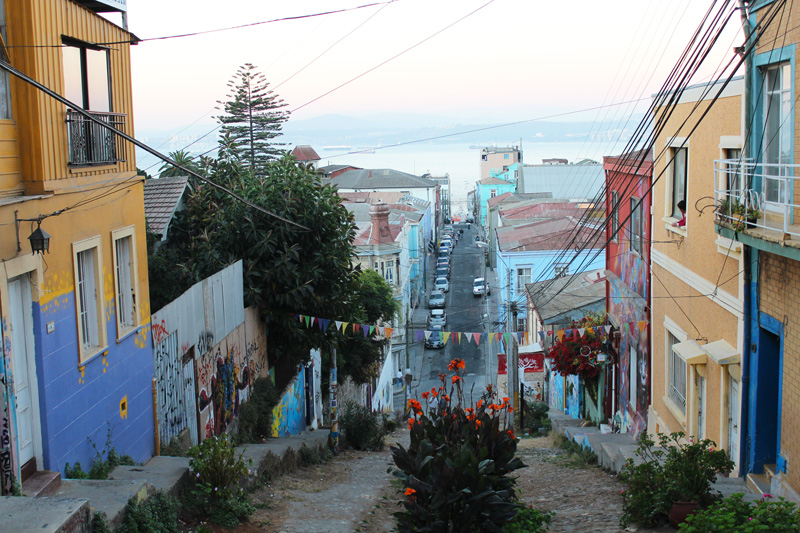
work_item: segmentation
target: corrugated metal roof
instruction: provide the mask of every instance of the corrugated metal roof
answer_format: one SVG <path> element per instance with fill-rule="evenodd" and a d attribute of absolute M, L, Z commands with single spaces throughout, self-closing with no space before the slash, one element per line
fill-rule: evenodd
<path fill-rule="evenodd" d="M 605 270 L 603 268 L 589 271 L 577 276 L 568 276 L 524 285 L 528 295 L 543 321 L 605 299 L 606 293 Z"/>
<path fill-rule="evenodd" d="M 434 188 L 438 185 L 433 181 L 410 174 L 392 169 L 359 169 L 357 170 L 350 170 L 332 179 L 331 183 L 335 185 L 340 189 L 365 189 L 369 190 L 378 189 L 399 189 L 422 188 Z"/>
<path fill-rule="evenodd" d="M 598 243 L 605 242 L 605 232 L 604 228 L 598 238 L 594 228 L 585 225 L 582 231 L 574 231 L 579 221 L 572 217 L 560 217 L 533 222 L 498 228 L 495 230 L 499 250 L 503 252 L 528 251 L 559 250 L 566 245 L 581 247 L 592 238 L 596 238 Z"/>
<path fill-rule="evenodd" d="M 150 231 L 164 237 L 176 210 L 187 187 L 188 179 L 187 175 L 171 177 L 147 179 L 144 184 L 144 205 L 147 224 Z"/>
<path fill-rule="evenodd" d="M 524 165 L 518 188 L 522 193 L 550 192 L 556 198 L 593 198 L 601 189 L 606 181 L 602 164 L 592 164 L 590 165 Z"/>

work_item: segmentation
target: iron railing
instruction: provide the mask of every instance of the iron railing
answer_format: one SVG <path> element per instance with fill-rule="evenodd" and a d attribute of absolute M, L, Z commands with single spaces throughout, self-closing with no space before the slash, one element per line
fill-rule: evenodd
<path fill-rule="evenodd" d="M 68 109 L 66 120 L 68 132 L 70 156 L 69 163 L 76 166 L 99 165 L 114 164 L 125 160 L 120 158 L 121 151 L 118 145 L 118 136 L 110 129 L 102 126 L 86 118 L 74 110 Z M 93 116 L 119 130 L 124 131 L 126 115 L 118 113 L 98 112 L 90 112 Z"/>
<path fill-rule="evenodd" d="M 795 212 L 800 216 L 800 204 L 795 203 L 794 194 L 796 184 L 800 194 L 800 183 L 796 183 L 799 165 L 787 164 L 768 164 L 746 160 L 731 159 L 715 161 L 715 208 L 717 219 L 730 225 L 738 231 L 750 228 L 761 228 L 800 237 L 800 227 L 794 227 Z"/>

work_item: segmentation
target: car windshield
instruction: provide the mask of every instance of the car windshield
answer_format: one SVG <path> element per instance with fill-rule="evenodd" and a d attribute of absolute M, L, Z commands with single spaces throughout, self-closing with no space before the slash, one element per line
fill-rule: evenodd
<path fill-rule="evenodd" d="M 480 278 L 474 280 L 474 286 L 476 287 L 484 285 L 484 279 Z"/>

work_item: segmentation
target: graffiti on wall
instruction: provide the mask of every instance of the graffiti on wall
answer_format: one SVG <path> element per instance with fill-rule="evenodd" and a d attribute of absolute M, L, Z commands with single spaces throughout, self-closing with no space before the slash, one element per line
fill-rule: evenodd
<path fill-rule="evenodd" d="M 14 449 L 15 441 L 11 428 L 16 425 L 16 406 L 13 392 L 9 395 L 9 391 L 14 391 L 14 382 L 11 361 L 11 340 L 9 334 L 9 322 L 3 317 L 2 322 L 3 344 L 3 356 L 0 360 L 0 385 L 2 389 L 0 396 L 0 494 L 5 495 L 11 492 L 16 479 L 17 467 L 15 463 L 16 453 Z"/>
<path fill-rule="evenodd" d="M 548 386 L 549 396 L 548 400 L 550 407 L 561 412 L 564 412 L 564 377 L 551 368 L 548 372 L 549 380 L 549 388 Z"/>
<path fill-rule="evenodd" d="M 279 403 L 273 410 L 272 437 L 287 436 L 300 433 L 305 428 L 305 403 L 304 399 L 305 381 L 305 369 L 301 368 L 298 374 L 287 387 L 283 394 Z"/>
<path fill-rule="evenodd" d="M 250 384 L 250 370 L 242 360 L 241 354 L 236 343 L 231 341 L 221 343 L 214 349 L 199 358 L 198 383 L 198 409 L 200 413 L 200 425 L 204 438 L 222 434 L 237 415 L 240 403 L 246 400 L 247 390 Z"/>
<path fill-rule="evenodd" d="M 178 339 L 177 330 L 160 338 L 163 338 L 156 346 L 154 352 L 155 376 L 156 380 L 159 435 L 161 441 L 167 443 L 176 436 L 186 427 L 188 419 L 185 401 L 183 364 L 178 349 Z"/>
<path fill-rule="evenodd" d="M 566 400 L 565 413 L 574 418 L 580 418 L 582 409 L 583 391 L 583 384 L 579 376 L 575 375 L 569 375 L 565 377 Z"/>

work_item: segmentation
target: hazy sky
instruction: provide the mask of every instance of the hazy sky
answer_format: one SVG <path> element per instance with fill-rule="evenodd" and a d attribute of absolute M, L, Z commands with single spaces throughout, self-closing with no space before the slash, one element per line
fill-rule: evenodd
<path fill-rule="evenodd" d="M 595 0 L 566 0 L 551 2 L 526 0 L 458 0 L 396 0 L 391 3 L 343 13 L 182 38 L 147 41 L 132 48 L 136 129 L 176 130 L 194 122 L 211 123 L 216 102 L 227 95 L 227 82 L 243 62 L 255 63 L 293 111 L 294 120 L 329 114 L 422 113 L 448 116 L 460 122 L 514 121 L 650 96 L 663 81 L 711 2 L 703 0 L 625 0 L 602 2 Z M 128 29 L 143 39 L 208 30 L 369 4 L 369 0 L 224 0 L 132 0 L 128 2 Z M 718 54 L 709 60 L 699 81 L 709 78 L 722 59 L 730 55 L 732 47 L 741 44 L 738 17 L 734 19 L 718 46 Z M 484 5 L 481 9 L 389 63 L 309 105 L 303 105 L 416 44 Z M 342 41 L 294 77 L 287 79 L 344 36 Z M 599 114 L 595 110 L 572 118 L 591 121 Z M 602 113 L 618 116 L 633 109 L 626 106 Z"/>

